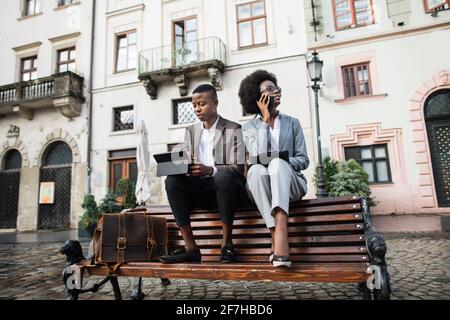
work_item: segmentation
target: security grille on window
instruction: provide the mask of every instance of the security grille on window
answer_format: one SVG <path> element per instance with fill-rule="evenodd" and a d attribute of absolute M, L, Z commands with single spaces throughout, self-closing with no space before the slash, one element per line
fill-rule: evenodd
<path fill-rule="evenodd" d="M 375 23 L 374 18 L 373 11 L 373 7 L 372 0 L 334 0 L 335 18 L 336 30 L 358 27 L 368 25 Z"/>
<path fill-rule="evenodd" d="M 75 47 L 65 49 L 58 51 L 58 63 L 57 71 L 60 72 L 72 71 L 73 72 L 75 71 L 76 51 Z"/>
<path fill-rule="evenodd" d="M 391 175 L 387 145 L 383 144 L 384 145 L 376 145 L 360 147 L 349 147 L 345 148 L 345 156 L 346 160 L 353 159 L 358 162 L 369 175 L 369 183 L 387 183 L 392 182 Z"/>
<path fill-rule="evenodd" d="M 344 88 L 345 92 L 345 97 L 348 98 L 362 96 L 368 96 L 372 94 L 371 87 L 369 67 L 368 63 L 342 67 Z"/>
<path fill-rule="evenodd" d="M 450 0 L 424 0 L 425 6 L 425 10 L 428 14 L 429 13 L 436 11 L 444 10 L 448 10 L 450 6 Z"/>
<path fill-rule="evenodd" d="M 178 124 L 191 123 L 196 121 L 197 120 L 192 103 L 192 99 L 188 99 L 174 100 L 173 103 L 173 122 L 174 124 Z"/>
<path fill-rule="evenodd" d="M 117 108 L 114 109 L 114 130 L 112 131 L 117 131 L 130 130 L 134 129 L 134 113 L 133 108 L 134 107 L 130 106 L 129 107 L 125 107 Z"/>
<path fill-rule="evenodd" d="M 7 154 L 4 161 L 4 170 L 7 171 L 11 171 L 20 170 L 22 166 L 22 158 L 20 152 L 17 150 L 12 150 L 7 153 Z"/>
<path fill-rule="evenodd" d="M 243 4 L 237 6 L 237 20 L 238 32 L 239 46 L 240 48 L 263 44 L 267 43 L 267 33 L 266 18 L 265 1 L 255 1 L 255 2 Z"/>

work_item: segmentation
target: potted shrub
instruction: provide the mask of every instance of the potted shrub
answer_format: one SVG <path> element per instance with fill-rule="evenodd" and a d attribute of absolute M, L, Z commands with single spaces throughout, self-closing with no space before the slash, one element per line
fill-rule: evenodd
<path fill-rule="evenodd" d="M 120 212 L 123 208 L 123 206 L 119 205 L 116 201 L 116 195 L 109 191 L 101 201 L 98 208 L 99 213 L 116 213 Z"/>
<path fill-rule="evenodd" d="M 119 197 L 121 197 L 122 201 L 123 208 L 127 209 L 129 208 L 133 208 L 136 206 L 135 187 L 134 183 L 130 182 L 132 181 L 128 179 L 120 179 L 116 187 L 116 192 Z"/>
<path fill-rule="evenodd" d="M 99 215 L 97 204 L 95 200 L 94 196 L 89 194 L 90 195 L 85 195 L 82 205 L 83 210 L 84 208 L 84 212 L 79 223 L 79 237 L 88 237 L 92 238 L 96 227 Z"/>
<path fill-rule="evenodd" d="M 350 196 L 367 197 L 370 206 L 375 206 L 376 204 L 373 197 L 372 198 L 368 180 L 368 175 L 359 163 L 352 159 L 345 161 L 339 161 L 333 160 L 329 157 L 324 158 L 324 173 L 326 185 L 326 188 L 330 196 L 334 197 L 341 196 Z M 317 186 L 317 175 L 315 175 L 315 183 Z"/>

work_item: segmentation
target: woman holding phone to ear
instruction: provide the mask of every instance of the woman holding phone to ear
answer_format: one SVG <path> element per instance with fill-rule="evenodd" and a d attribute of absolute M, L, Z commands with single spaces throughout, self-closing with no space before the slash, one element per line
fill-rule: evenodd
<path fill-rule="evenodd" d="M 240 101 L 246 113 L 257 115 L 242 126 L 244 141 L 251 158 L 259 156 L 263 159 L 269 159 L 268 163 L 252 164 L 247 175 L 247 188 L 250 198 L 255 202 L 271 233 L 272 239 L 272 244 L 269 261 L 276 267 L 291 267 L 289 252 L 288 230 L 289 203 L 301 200 L 307 191 L 307 181 L 301 171 L 307 169 L 309 163 L 304 136 L 299 120 L 290 116 L 280 113 L 277 109 L 281 102 L 281 89 L 277 84 L 277 80 L 275 75 L 264 70 L 257 70 L 245 78 L 241 83 L 239 91 Z M 263 156 L 270 152 L 281 152 L 288 151 L 289 156 L 288 161 L 277 158 L 271 159 Z"/>

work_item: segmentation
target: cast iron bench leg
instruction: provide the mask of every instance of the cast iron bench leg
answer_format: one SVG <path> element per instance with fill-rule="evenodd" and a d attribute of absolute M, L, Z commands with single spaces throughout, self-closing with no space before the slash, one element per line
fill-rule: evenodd
<path fill-rule="evenodd" d="M 113 289 L 115 300 L 122 300 L 122 297 L 118 281 L 118 278 L 114 276 L 111 276 L 109 279 L 110 282 L 113 288 Z"/>
<path fill-rule="evenodd" d="M 142 291 L 142 279 L 143 278 L 139 277 L 135 284 L 135 287 L 132 293 L 131 298 L 133 300 L 142 300 L 145 298 L 145 294 Z"/>
<path fill-rule="evenodd" d="M 391 287 L 390 284 L 390 276 L 388 272 L 385 256 L 387 251 L 387 246 L 385 241 L 381 235 L 373 228 L 372 224 L 368 202 L 366 198 L 361 198 L 361 205 L 363 212 L 366 234 L 366 244 L 371 260 L 371 265 L 376 267 L 376 280 L 378 288 L 374 288 L 372 294 L 374 300 L 390 300 Z"/>
<path fill-rule="evenodd" d="M 167 286 L 171 284 L 171 283 L 170 279 L 166 278 L 161 278 L 161 284 L 165 286 Z"/>

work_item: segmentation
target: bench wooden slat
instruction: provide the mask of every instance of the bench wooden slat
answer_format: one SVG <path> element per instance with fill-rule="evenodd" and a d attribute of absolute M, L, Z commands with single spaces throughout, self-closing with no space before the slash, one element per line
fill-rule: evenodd
<path fill-rule="evenodd" d="M 300 263 L 315 262 L 319 263 L 322 262 L 362 262 L 369 261 L 369 255 L 291 255 L 291 261 Z M 269 260 L 269 255 L 239 255 L 239 261 L 250 262 L 264 262 L 269 263 L 268 258 Z M 216 262 L 220 261 L 219 255 L 202 255 L 202 262 Z"/>
<path fill-rule="evenodd" d="M 358 232 L 362 233 L 364 230 L 364 225 L 361 223 L 354 223 L 352 224 L 317 225 L 301 226 L 292 226 L 288 227 L 288 231 L 290 234 L 299 233 L 314 233 L 337 232 Z M 270 237 L 270 233 L 268 229 L 264 227 L 265 228 L 257 228 L 233 229 L 233 237 L 248 236 L 255 236 Z M 221 238 L 223 233 L 221 228 L 214 229 L 195 229 L 193 232 L 196 239 L 217 237 Z M 181 235 L 177 227 L 169 229 L 169 239 L 181 239 Z"/>
<path fill-rule="evenodd" d="M 368 276 L 366 272 L 367 267 L 367 263 L 331 263 L 321 264 L 293 263 L 292 268 L 288 269 L 276 269 L 271 265 L 267 263 L 263 264 L 252 263 L 236 264 L 227 264 L 208 262 L 203 262 L 199 264 L 174 264 L 148 263 L 128 263 L 120 267 L 116 274 L 119 276 L 138 277 L 147 277 L 195 279 L 224 280 L 262 280 L 285 281 L 330 282 L 361 282 L 366 280 Z M 86 268 L 89 275 L 107 275 L 106 267 L 96 266 Z"/>
<path fill-rule="evenodd" d="M 303 215 L 330 214 L 334 214 L 346 212 L 357 212 L 361 211 L 360 203 L 356 203 L 352 204 L 343 204 L 332 206 L 303 207 L 290 207 L 290 216 Z M 217 210 L 218 209 L 214 209 L 206 212 L 203 210 L 192 210 L 190 214 L 191 221 L 214 220 L 219 219 L 219 214 Z M 250 210 L 238 211 L 235 214 L 235 219 L 247 219 L 250 217 L 259 217 L 261 216 L 258 210 L 255 208 L 254 210 L 248 211 Z M 174 221 L 173 214 L 169 211 L 163 210 L 160 212 L 151 212 L 152 215 L 165 217 L 166 219 Z"/>
<path fill-rule="evenodd" d="M 307 200 L 303 200 L 299 202 L 292 203 L 290 206 L 292 208 L 297 208 L 308 207 L 312 208 L 318 206 L 327 206 L 331 207 L 342 204 L 355 204 L 359 206 L 360 202 L 358 198 L 350 196 L 348 197 L 330 197 L 313 199 Z M 146 207 L 150 213 L 155 214 L 171 214 L 171 210 L 170 206 L 164 205 L 153 205 Z M 237 209 L 236 211 L 237 213 L 245 211 L 257 211 L 256 205 L 252 207 Z M 202 209 L 193 210 L 193 213 L 207 213 L 211 210 Z"/>
<path fill-rule="evenodd" d="M 362 214 L 338 214 L 336 215 L 310 216 L 297 216 L 289 218 L 289 224 L 312 223 L 316 223 L 325 222 L 329 223 L 338 222 L 363 222 Z M 260 219 L 253 219 L 235 220 L 233 225 L 235 229 L 241 226 L 255 226 L 266 227 L 265 223 L 263 219 L 259 218 Z M 222 223 L 219 221 L 192 221 L 191 225 L 193 229 L 198 228 L 210 228 L 221 227 Z M 177 228 L 176 223 L 172 222 L 168 222 L 168 228 Z"/>
<path fill-rule="evenodd" d="M 303 237 L 289 237 L 289 242 L 290 246 L 295 246 L 296 244 L 303 243 L 315 244 L 318 243 L 336 243 L 334 242 L 344 243 L 348 242 L 353 243 L 357 243 L 359 242 L 364 243 L 364 235 L 341 235 L 339 236 L 325 236 Z M 239 238 L 233 240 L 234 245 L 237 247 L 245 245 L 264 245 L 271 244 L 271 238 Z M 222 243 L 222 239 L 199 239 L 195 241 L 200 248 L 208 246 L 220 246 Z M 169 240 L 169 247 L 180 246 L 184 246 L 184 240 Z"/>
<path fill-rule="evenodd" d="M 365 254 L 368 252 L 364 244 L 359 246 L 349 246 L 327 247 L 294 247 L 290 248 L 290 255 L 303 254 L 311 255 L 318 254 L 336 254 L 334 255 L 343 254 Z M 265 255 L 269 256 L 270 250 L 270 245 L 265 248 L 239 248 L 238 250 L 240 255 Z M 220 248 L 205 248 L 201 249 L 202 255 L 220 255 Z"/>

